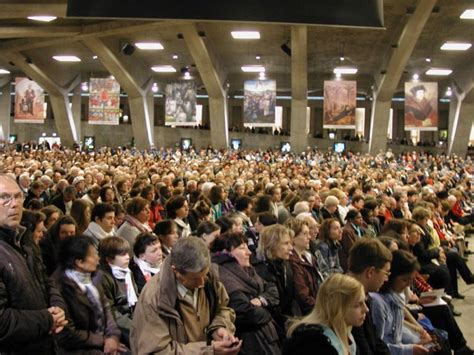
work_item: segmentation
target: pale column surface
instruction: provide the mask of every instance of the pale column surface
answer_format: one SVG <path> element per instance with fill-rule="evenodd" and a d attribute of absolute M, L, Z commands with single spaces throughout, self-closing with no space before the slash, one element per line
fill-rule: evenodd
<path fill-rule="evenodd" d="M 309 126 L 307 120 L 307 94 L 308 82 L 307 78 L 308 74 L 307 67 L 307 30 L 306 26 L 293 26 L 291 29 L 291 79 L 292 91 L 291 114 L 291 133 L 290 140 L 293 151 L 298 154 L 305 150 L 308 145 L 308 136 Z"/>
<path fill-rule="evenodd" d="M 72 116 L 75 124 L 77 135 L 79 141 L 83 141 L 82 131 L 81 126 L 81 115 L 82 111 L 81 98 L 81 94 L 82 90 L 80 84 L 79 84 L 74 88 L 73 92 L 72 103 L 71 110 L 72 108 Z"/>
<path fill-rule="evenodd" d="M 461 157 L 465 157 L 467 153 L 467 147 L 468 147 L 471 130 L 474 119 L 474 103 L 463 102 L 463 103 L 459 105 L 459 109 L 456 116 L 453 121 L 455 121 L 453 131 L 451 131 L 451 136 L 448 135 L 448 155 L 456 155 Z"/>
<path fill-rule="evenodd" d="M 0 140 L 8 139 L 10 132 L 11 107 L 11 97 L 10 93 L 11 87 L 11 76 L 7 75 L 0 79 L 0 86 L 2 95 L 0 97 Z"/>
<path fill-rule="evenodd" d="M 123 55 L 116 54 L 102 39 L 93 38 L 84 40 L 84 44 L 92 50 L 104 66 L 115 78 L 127 93 L 130 109 L 132 126 L 137 149 L 142 149 L 149 148 L 154 145 L 154 133 L 153 129 L 154 123 L 154 105 L 149 103 L 153 98 L 150 88 L 152 81 L 150 70 L 135 59 L 128 58 Z"/>
<path fill-rule="evenodd" d="M 376 85 L 373 108 L 370 134 L 369 141 L 369 154 L 377 154 L 380 149 L 386 150 L 388 126 L 391 100 L 405 69 L 407 63 L 410 57 L 424 27 L 429 17 L 437 0 L 421 0 L 413 13 L 410 17 L 397 42 L 397 48 L 394 48 L 387 65 L 385 69 L 386 73 L 376 80 Z"/>
<path fill-rule="evenodd" d="M 225 72 L 220 65 L 216 53 L 212 53 L 198 34 L 198 32 L 194 24 L 187 24 L 179 27 L 184 37 L 186 44 L 199 72 L 209 97 L 210 126 L 211 140 L 211 144 L 216 148 L 224 148 L 228 147 L 228 111 L 227 94 L 223 87 Z"/>

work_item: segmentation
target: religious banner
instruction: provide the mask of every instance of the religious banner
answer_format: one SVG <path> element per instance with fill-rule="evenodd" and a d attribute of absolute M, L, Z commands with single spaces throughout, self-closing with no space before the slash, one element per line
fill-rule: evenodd
<path fill-rule="evenodd" d="M 276 93 L 276 80 L 251 80 L 249 81 L 245 81 L 244 86 L 244 126 L 259 127 L 271 127 L 275 126 L 275 115 Z"/>
<path fill-rule="evenodd" d="M 89 98 L 89 109 L 88 120 L 89 124 L 104 125 L 119 125 L 120 109 L 120 84 L 115 79 L 109 78 L 91 78 L 89 84 L 90 95 Z"/>
<path fill-rule="evenodd" d="M 356 129 L 356 81 L 349 81 L 335 80 L 333 81 L 324 81 L 324 110 L 323 127 L 326 129 Z"/>
<path fill-rule="evenodd" d="M 17 77 L 15 80 L 15 122 L 20 123 L 44 123 L 46 116 L 46 107 L 44 95 L 44 91 L 37 83 L 26 78 Z"/>
<path fill-rule="evenodd" d="M 438 129 L 438 86 L 436 82 L 405 82 L 405 130 L 413 130 L 434 131 Z"/>
<path fill-rule="evenodd" d="M 165 125 L 174 126 L 194 126 L 198 124 L 196 117 L 196 83 L 193 81 L 184 81 L 166 85 L 165 94 L 166 98 L 165 103 Z"/>

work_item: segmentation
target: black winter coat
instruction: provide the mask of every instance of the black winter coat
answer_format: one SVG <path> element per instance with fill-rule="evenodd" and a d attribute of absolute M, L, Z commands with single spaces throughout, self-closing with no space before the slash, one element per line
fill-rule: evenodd
<path fill-rule="evenodd" d="M 27 233 L 25 227 L 18 227 L 18 231 L 6 228 L 0 226 L 0 354 L 54 354 L 54 345 L 53 338 L 49 333 L 53 325 L 53 319 L 47 309 L 51 306 L 66 307 L 59 293 L 46 278 L 39 253 L 32 241 L 31 234 Z"/>
<path fill-rule="evenodd" d="M 254 306 L 250 301 L 255 298 L 262 296 L 266 299 L 270 306 L 278 304 L 277 290 L 266 283 L 258 276 L 253 267 L 243 269 L 231 255 L 224 253 L 217 253 L 213 258 L 213 262 L 219 265 L 219 276 L 229 296 L 229 306 L 236 311 L 236 336 L 243 340 L 243 344 L 240 354 L 246 355 L 250 354 L 261 355 L 278 355 L 281 353 L 278 334 L 270 311 L 265 307 Z"/>

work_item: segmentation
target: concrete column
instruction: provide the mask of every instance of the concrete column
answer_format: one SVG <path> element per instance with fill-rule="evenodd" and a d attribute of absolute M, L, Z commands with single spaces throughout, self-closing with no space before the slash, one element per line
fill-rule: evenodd
<path fill-rule="evenodd" d="M 80 142 L 80 137 L 77 132 L 77 127 L 75 123 L 72 111 L 67 93 L 60 94 L 50 95 L 50 100 L 53 112 L 54 112 L 54 119 L 58 134 L 61 139 L 61 145 L 72 146 L 76 142 Z"/>
<path fill-rule="evenodd" d="M 4 83 L 1 87 L 1 91 L 2 95 L 0 97 L 0 140 L 6 140 L 9 138 L 10 132 L 11 108 L 11 100 L 10 89 L 11 91 L 10 75 L 1 81 L 0 84 Z"/>
<path fill-rule="evenodd" d="M 228 112 L 227 101 L 226 99 L 209 97 L 210 123 L 211 143 L 213 147 L 218 148 L 224 148 L 228 146 Z"/>
<path fill-rule="evenodd" d="M 307 69 L 307 30 L 306 26 L 293 26 L 291 29 L 291 40 L 292 60 L 291 58 L 292 78 L 291 127 L 291 132 L 290 141 L 294 152 L 298 154 L 305 150 L 308 145 L 308 131 L 309 129 L 307 119 Z"/>
<path fill-rule="evenodd" d="M 380 150 L 385 151 L 387 147 L 387 131 L 389 119 L 391 104 L 391 100 L 385 101 L 378 100 L 374 98 L 372 107 L 371 111 L 370 128 L 369 154 L 374 155 L 378 154 Z"/>
<path fill-rule="evenodd" d="M 73 91 L 72 104 L 71 108 L 72 110 L 72 115 L 74 123 L 76 128 L 76 132 L 78 141 L 83 141 L 82 131 L 81 126 L 81 115 L 82 111 L 81 98 L 81 86 L 80 84 L 75 87 Z"/>
<path fill-rule="evenodd" d="M 467 148 L 469 143 L 470 135 L 472 127 L 472 123 L 474 120 L 474 103 L 465 103 L 460 104 L 456 105 L 456 114 L 454 119 L 452 131 L 448 132 L 448 155 L 456 155 L 461 157 L 465 157 L 467 153 Z M 451 126 L 451 119 L 450 120 L 450 128 Z M 449 117 L 451 118 L 451 112 Z"/>

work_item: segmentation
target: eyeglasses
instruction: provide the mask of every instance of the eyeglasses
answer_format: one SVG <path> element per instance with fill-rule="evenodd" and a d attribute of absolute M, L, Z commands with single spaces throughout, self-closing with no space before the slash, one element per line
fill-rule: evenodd
<path fill-rule="evenodd" d="M 24 194 L 21 192 L 19 192 L 13 195 L 5 193 L 0 193 L 0 204 L 4 206 L 10 206 L 13 200 L 14 199 L 15 199 L 19 202 L 23 201 L 24 199 Z"/>
<path fill-rule="evenodd" d="M 379 269 L 377 270 L 383 273 L 388 277 L 392 274 L 390 273 L 392 272 L 381 269 Z"/>

